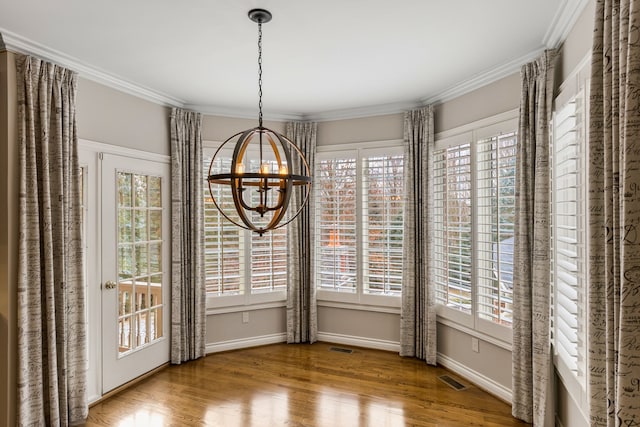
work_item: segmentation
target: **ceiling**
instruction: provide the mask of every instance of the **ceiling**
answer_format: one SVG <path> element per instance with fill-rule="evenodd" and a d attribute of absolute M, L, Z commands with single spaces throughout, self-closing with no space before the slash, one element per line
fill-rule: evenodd
<path fill-rule="evenodd" d="M 187 0 L 88 1 L 84 0 L 0 0 L 0 32 L 8 49 L 32 53 L 76 70 L 83 76 L 164 104 L 197 109 L 202 112 L 252 118 L 257 114 L 257 25 L 248 19 L 247 12 L 256 6 L 270 10 L 274 19 L 263 26 L 263 102 L 266 117 L 322 118 L 331 116 L 367 114 L 408 108 L 443 98 L 512 73 L 546 47 L 555 47 L 561 42 L 587 1 L 581 0 L 323 0 Z"/>

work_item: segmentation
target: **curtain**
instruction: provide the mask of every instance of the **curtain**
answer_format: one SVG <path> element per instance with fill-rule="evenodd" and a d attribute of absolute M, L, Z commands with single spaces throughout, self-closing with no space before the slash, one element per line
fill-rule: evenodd
<path fill-rule="evenodd" d="M 596 7 L 592 60 L 589 130 L 589 213 L 588 326 L 587 346 L 589 366 L 590 418 L 592 426 L 623 426 L 640 425 L 640 236 L 640 194 L 637 189 L 640 178 L 640 100 L 638 93 L 640 82 L 640 1 L 634 0 L 605 1 L 597 0 Z"/>
<path fill-rule="evenodd" d="M 313 342 L 317 341 L 317 312 L 316 291 L 313 279 L 313 263 L 314 215 L 313 186 L 307 205 L 298 217 L 287 226 L 288 252 L 287 327 L 287 343 Z M 317 123 L 287 122 L 284 135 L 291 140 L 303 153 L 313 176 L 316 145 Z M 294 192 L 288 210 L 292 213 L 296 213 L 302 203 L 301 192 Z M 293 171 L 298 174 L 303 170 L 303 166 L 300 162 L 293 165 Z"/>
<path fill-rule="evenodd" d="M 433 204 L 432 200 L 433 186 L 434 124 L 432 105 L 423 108 L 404 113 L 404 171 L 405 195 L 403 258 L 404 260 L 401 317 L 400 355 L 420 358 L 433 365 L 437 364 L 436 314 L 435 293 L 432 261 L 433 239 Z"/>
<path fill-rule="evenodd" d="M 512 349 L 513 393 L 512 412 L 515 417 L 538 426 L 553 425 L 554 419 L 552 381 L 552 366 L 550 336 L 550 244 L 549 151 L 550 123 L 552 111 L 554 64 L 557 54 L 555 50 L 546 51 L 536 60 L 523 66 L 521 72 L 521 94 L 516 163 L 516 214 L 515 225 L 513 295 L 513 342 Z"/>
<path fill-rule="evenodd" d="M 19 253 L 17 302 L 18 340 L 18 368 L 17 377 L 18 425 L 54 425 L 65 426 L 82 422 L 88 417 L 87 388 L 87 336 L 84 268 L 83 215 L 81 200 L 81 171 L 78 158 L 75 104 L 77 85 L 77 73 L 29 56 L 19 55 L 17 59 L 18 105 L 18 130 L 20 173 L 19 209 Z"/>
<path fill-rule="evenodd" d="M 172 292 L 171 363 L 175 364 L 205 356 L 206 298 L 204 262 L 204 220 L 202 140 L 201 136 L 202 118 L 200 113 L 173 108 L 171 114 L 171 164 L 172 216 Z"/>

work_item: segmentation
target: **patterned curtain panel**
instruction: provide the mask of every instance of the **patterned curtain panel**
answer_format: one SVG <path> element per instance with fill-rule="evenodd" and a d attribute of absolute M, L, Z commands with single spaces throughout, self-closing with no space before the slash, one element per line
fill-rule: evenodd
<path fill-rule="evenodd" d="M 78 159 L 75 105 L 77 85 L 76 73 L 32 57 L 19 55 L 17 59 L 19 148 L 20 170 L 19 213 L 19 254 L 17 303 L 18 325 L 18 425 L 34 425 L 63 426 L 83 422 L 88 415 L 87 390 L 87 339 L 85 313 L 86 307 L 84 269 L 83 218 L 81 199 L 81 172 Z"/>
<path fill-rule="evenodd" d="M 287 327 L 287 343 L 314 343 L 317 339 L 317 312 L 316 291 L 313 279 L 313 262 L 314 200 L 312 188 L 308 203 L 298 217 L 287 226 L 288 252 Z M 317 123 L 290 122 L 286 124 L 285 134 L 302 152 L 306 159 L 313 175 L 316 144 Z M 295 213 L 303 201 L 298 193 L 290 201 L 289 211 Z M 303 170 L 302 164 L 293 165 L 293 170 L 297 173 Z"/>
<path fill-rule="evenodd" d="M 405 186 L 404 237 L 403 251 L 404 263 L 402 284 L 401 331 L 400 355 L 414 357 L 425 360 L 428 364 L 436 365 L 437 351 L 435 291 L 435 280 L 433 270 L 431 253 L 433 249 L 433 204 L 432 200 L 433 186 L 434 118 L 432 106 L 404 113 L 404 134 L 405 158 L 404 162 Z"/>
<path fill-rule="evenodd" d="M 590 258 L 588 274 L 588 334 L 590 409 L 591 426 L 625 426 L 640 425 L 640 196 L 638 189 L 640 178 L 640 98 L 637 91 L 640 85 L 640 1 L 629 0 L 613 1 L 598 0 L 596 4 L 595 26 L 592 56 L 589 145 L 589 250 Z"/>
<path fill-rule="evenodd" d="M 550 244 L 549 149 L 550 123 L 552 111 L 554 66 L 557 51 L 546 51 L 539 59 L 523 66 L 521 72 L 521 92 L 518 143 L 516 158 L 516 209 L 514 255 L 513 334 L 512 357 L 513 383 L 512 391 L 513 395 L 512 412 L 515 417 L 538 426 L 553 425 L 554 415 L 553 404 L 551 347 L 550 340 Z"/>
<path fill-rule="evenodd" d="M 205 356 L 206 298 L 204 260 L 204 218 L 202 141 L 201 137 L 202 117 L 200 113 L 173 108 L 171 114 L 172 229 L 172 294 L 171 363 L 175 364 Z"/>

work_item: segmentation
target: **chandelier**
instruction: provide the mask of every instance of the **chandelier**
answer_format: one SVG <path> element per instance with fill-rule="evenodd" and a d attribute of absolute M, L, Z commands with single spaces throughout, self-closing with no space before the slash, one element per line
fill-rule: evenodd
<path fill-rule="evenodd" d="M 267 232 L 284 226 L 297 217 L 307 203 L 312 180 L 308 164 L 301 150 L 286 137 L 263 126 L 262 99 L 262 24 L 270 21 L 272 16 L 269 11 L 261 9 L 252 9 L 248 14 L 249 18 L 258 24 L 258 90 L 259 103 L 258 126 L 238 133 L 230 137 L 217 149 L 210 164 L 208 178 L 209 188 L 214 205 L 225 218 L 236 225 L 262 235 Z M 298 207 L 295 212 L 287 211 L 292 199 Z"/>

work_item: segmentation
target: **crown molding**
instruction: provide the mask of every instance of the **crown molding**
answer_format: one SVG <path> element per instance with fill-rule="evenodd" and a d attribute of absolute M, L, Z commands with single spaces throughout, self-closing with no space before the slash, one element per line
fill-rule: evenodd
<path fill-rule="evenodd" d="M 76 58 L 59 51 L 35 42 L 4 29 L 0 27 L 0 39 L 4 39 L 4 48 L 9 51 L 36 56 L 47 61 L 55 63 L 78 72 L 81 77 L 85 78 L 134 96 L 144 99 L 157 104 L 168 106 L 183 107 L 185 103 L 184 101 L 175 97 L 127 80 L 87 64 Z"/>
<path fill-rule="evenodd" d="M 2 32 L 0 32 L 0 52 L 3 52 L 7 50 L 6 45 L 5 45 L 3 37 Z"/>
<path fill-rule="evenodd" d="M 582 12 L 589 2 L 589 0 L 564 0 L 558 9 L 542 41 L 547 48 L 558 48 L 567 37 Z"/>
<path fill-rule="evenodd" d="M 183 108 L 199 112 L 206 115 L 243 119 L 257 119 L 258 113 L 255 108 L 250 109 L 234 108 L 210 105 L 184 104 Z M 307 120 L 305 115 L 300 114 L 277 112 L 273 112 L 265 111 L 263 115 L 264 120 L 275 121 L 302 121 Z"/>
<path fill-rule="evenodd" d="M 423 105 L 419 100 L 411 102 L 401 102 L 370 106 L 366 107 L 342 109 L 303 115 L 303 120 L 319 122 L 360 118 L 377 116 L 395 114 L 421 107 Z"/>
<path fill-rule="evenodd" d="M 424 105 L 442 103 L 469 93 L 515 73 L 519 72 L 522 66 L 540 56 L 544 51 L 544 47 L 539 48 L 511 61 L 497 66 L 484 72 L 458 83 L 447 89 L 431 96 L 426 97 L 421 100 Z"/>

